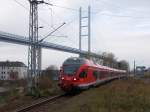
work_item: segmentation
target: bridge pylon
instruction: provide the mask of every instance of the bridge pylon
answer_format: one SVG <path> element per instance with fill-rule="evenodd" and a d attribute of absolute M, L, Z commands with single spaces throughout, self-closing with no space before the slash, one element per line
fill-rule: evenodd
<path fill-rule="evenodd" d="M 81 7 L 80 6 L 79 13 L 79 50 L 82 50 L 82 41 L 84 37 L 87 37 L 88 39 L 88 51 L 90 54 L 91 50 L 91 8 L 92 7 L 88 6 L 88 12 L 87 16 L 83 16 L 83 11 Z M 81 58 L 81 55 L 80 56 Z"/>

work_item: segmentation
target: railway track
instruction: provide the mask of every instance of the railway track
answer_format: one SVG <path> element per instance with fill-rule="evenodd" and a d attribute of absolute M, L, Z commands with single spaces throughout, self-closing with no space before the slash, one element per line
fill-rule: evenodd
<path fill-rule="evenodd" d="M 52 103 L 56 101 L 61 98 L 65 97 L 67 95 L 65 94 L 61 94 L 63 95 L 58 95 L 51 98 L 46 98 L 48 99 L 41 100 L 35 103 L 28 106 L 25 106 L 21 108 L 14 111 L 15 112 L 27 112 L 37 107 L 39 107 L 43 105 L 48 103 Z"/>

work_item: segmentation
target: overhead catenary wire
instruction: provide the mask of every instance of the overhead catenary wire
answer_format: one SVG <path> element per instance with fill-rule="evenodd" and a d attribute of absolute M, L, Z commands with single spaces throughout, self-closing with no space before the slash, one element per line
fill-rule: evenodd
<path fill-rule="evenodd" d="M 101 13 L 101 10 L 98 11 L 93 14 L 97 14 L 96 15 L 98 14 L 103 15 L 116 17 L 127 18 L 141 19 L 150 19 L 150 16 L 144 16 L 146 17 L 141 16 L 137 16 L 125 15 L 111 14 L 105 13 Z M 98 1 L 100 0 L 97 0 L 97 2 L 102 2 L 110 5 L 115 7 L 116 8 L 121 10 L 122 9 L 124 8 L 118 5 L 114 4 L 113 4 L 109 2 L 102 0 Z M 135 12 L 135 10 L 131 9 L 130 10 L 130 11 Z M 126 8 L 125 10 L 127 10 Z M 139 13 L 139 12 L 138 11 L 138 13 Z"/>
<path fill-rule="evenodd" d="M 59 8 L 60 8 L 72 11 L 79 13 L 79 9 L 67 7 L 68 6 L 55 5 L 57 4 L 51 4 L 50 1 L 48 0 L 49 2 L 45 2 L 45 4 Z M 83 10 L 83 12 L 88 12 L 88 10 Z M 95 13 L 97 12 L 90 12 L 94 14 Z"/>
<path fill-rule="evenodd" d="M 21 3 L 16 0 L 12 0 L 15 2 L 26 10 L 29 11 L 29 8 L 26 7 Z M 52 26 L 50 24 L 41 18 L 39 16 L 39 20 L 48 26 Z"/>
<path fill-rule="evenodd" d="M 56 28 L 54 28 L 54 27 L 51 23 L 51 25 L 47 22 L 41 18 L 39 16 L 40 21 L 48 25 L 49 26 L 54 30 L 56 30 Z M 26 10 L 28 11 L 30 10 L 21 3 L 16 0 L 14 0 L 15 2 Z M 56 37 L 62 37 L 66 38 L 69 37 L 61 34 L 59 35 L 54 35 L 55 38 Z M 67 26 L 72 23 L 75 22 L 73 21 L 78 19 L 75 19 L 68 22 L 65 22 Z M 53 13 L 54 13 L 52 9 L 50 8 L 52 7 L 49 7 Z M 60 33 L 60 31 L 56 31 L 59 33 Z M 53 35 L 49 35 L 52 36 L 53 36 Z M 71 42 L 70 39 L 69 41 Z M 69 11 L 69 8 L 68 9 Z M 52 17 L 52 14 L 51 15 Z M 60 36 L 61 35 L 63 36 Z"/>
<path fill-rule="evenodd" d="M 78 17 L 77 15 L 77 18 L 75 17 L 74 16 L 72 20 L 70 20 L 70 17 L 67 21 L 70 21 L 65 23 L 67 24 L 64 26 L 68 26 L 75 21 L 79 20 L 77 19 Z M 47 8 L 51 11 L 51 15 L 54 15 L 58 18 L 56 19 L 60 19 L 58 20 L 62 21 L 62 19 L 59 15 L 55 14 L 54 10 L 51 9 L 53 8 Z M 52 17 L 53 17 L 54 16 L 52 16 Z M 53 22 L 54 22 L 54 21 L 53 20 Z"/>
<path fill-rule="evenodd" d="M 51 15 L 53 17 L 52 15 L 55 14 L 55 16 L 57 16 L 57 17 L 61 22 L 62 18 L 57 15 L 55 13 L 54 10 L 53 11 L 51 7 L 49 7 L 48 8 L 49 11 L 50 9 Z M 68 26 L 74 22 L 75 21 L 79 19 L 74 18 L 71 20 L 70 21 L 70 17 L 68 21 L 70 22 L 65 22 L 66 24 L 64 27 Z M 54 29 L 52 30 L 55 30 L 54 25 L 50 26 Z M 57 36 L 58 37 L 69 37 L 67 36 Z M 59 33 L 61 32 L 59 31 L 58 31 Z M 70 38 L 66 39 L 68 40 Z M 51 4 L 49 5 L 51 6 Z M 61 33 L 61 35 L 62 35 L 62 34 Z M 56 36 L 55 36 L 55 37 L 56 37 Z"/>
<path fill-rule="evenodd" d="M 16 0 L 14 0 L 16 3 L 25 9 L 29 11 L 30 10 L 21 3 Z M 77 12 L 77 9 L 73 9 L 65 7 L 61 6 L 63 7 L 55 5 L 48 3 L 49 5 L 63 8 L 70 10 L 76 10 Z M 39 18 L 43 23 L 48 24 L 48 25 L 53 27 L 53 29 L 55 29 L 53 25 L 51 25 L 47 22 L 41 18 Z M 50 7 L 51 12 L 52 14 L 52 9 Z M 51 16 L 53 19 L 52 15 L 51 13 Z M 46 2 L 45 4 L 47 4 Z M 52 21 L 53 21 L 53 20 L 52 19 Z"/>
<path fill-rule="evenodd" d="M 51 7 L 48 7 L 49 11 L 50 9 L 51 22 L 51 27 L 54 31 L 55 29 L 54 25 L 53 22 L 54 24 L 53 16 L 54 12 Z M 59 31 L 57 31 L 60 35 L 64 35 Z M 64 36 L 64 37 L 68 37 L 66 36 Z M 62 36 L 62 37 L 63 37 L 63 36 Z"/>
<path fill-rule="evenodd" d="M 55 29 L 55 30 L 51 32 L 43 38 L 40 40 L 38 41 L 41 42 L 45 39 L 47 38 L 55 32 L 60 28 L 66 24 L 65 21 L 64 23 Z"/>
<path fill-rule="evenodd" d="M 49 26 L 54 30 L 55 30 L 54 26 L 51 25 L 46 21 L 39 17 L 39 20 L 48 26 Z M 28 11 L 30 10 L 21 3 L 16 0 L 13 1 L 15 2 L 26 10 Z M 58 32 L 59 32 L 59 31 L 58 30 Z"/>
<path fill-rule="evenodd" d="M 52 8 L 49 8 L 51 13 L 50 15 L 51 17 L 51 27 L 53 27 L 54 26 L 53 21 L 53 17 Z"/>
<path fill-rule="evenodd" d="M 115 7 L 116 8 L 121 10 L 121 9 L 126 10 L 128 9 L 121 6 L 116 3 L 115 4 L 110 1 L 109 2 L 107 1 L 101 0 L 97 0 L 97 1 L 105 3 Z M 135 12 L 137 10 L 131 9 L 128 10 Z M 138 13 L 139 13 L 139 12 L 138 11 Z"/>
<path fill-rule="evenodd" d="M 150 17 L 141 17 L 137 16 L 136 18 L 136 16 L 124 15 L 111 14 L 105 13 L 101 13 L 101 11 L 96 11 L 98 12 L 94 12 L 92 13 L 98 15 L 99 14 L 108 16 L 121 17 L 128 18 L 132 18 L 141 19 L 150 18 Z M 79 10 L 77 9 L 67 7 L 58 5 L 52 4 L 48 2 L 45 4 L 50 4 L 48 5 L 53 6 L 66 9 L 68 10 L 75 11 L 79 12 Z M 16 0 L 14 0 L 15 2 L 24 8 L 28 10 L 29 10 L 29 9 L 25 7 L 25 6 Z M 48 23 L 42 20 L 42 22 L 46 23 L 46 24 Z M 118 6 L 116 6 L 119 8 L 122 8 Z M 106 0 L 105 2 L 107 3 Z M 103 2 L 104 2 L 104 1 L 103 0 Z"/>
<path fill-rule="evenodd" d="M 74 22 L 78 20 L 78 19 L 75 18 L 77 17 L 73 17 L 72 21 L 71 19 L 70 21 L 70 17 L 67 23 L 66 21 L 66 25 L 63 27 L 66 27 L 70 25 Z M 68 38 L 67 37 L 69 36 L 60 36 L 61 37 L 66 37 L 69 42 L 73 45 L 75 46 L 79 46 L 73 42 L 72 39 Z M 50 9 L 50 8 L 49 6 L 49 10 L 51 10 L 54 16 L 55 15 L 57 19 L 58 18 L 61 22 L 62 18 L 58 15 L 56 15 L 54 11 L 55 10 Z M 55 38 L 51 38 L 49 39 L 53 39 Z M 58 32 L 60 32 L 59 30 Z M 54 27 L 54 29 L 55 29 L 55 28 Z M 71 37 L 72 37 L 72 36 L 71 35 Z M 61 39 L 61 41 L 62 41 L 62 40 Z M 58 37 L 59 37 L 59 36 L 58 36 Z"/>
<path fill-rule="evenodd" d="M 73 23 L 77 21 L 78 19 L 77 20 L 75 16 L 71 21 L 69 17 L 69 20 L 67 20 L 68 22 L 67 21 L 65 27 L 64 25 L 65 28 L 69 26 Z M 61 21 L 61 17 L 59 17 L 59 16 L 55 14 L 55 13 L 52 9 L 53 15 L 54 13 L 56 17 L 57 16 L 57 19 L 58 17 Z M 67 40 L 69 40 L 72 44 L 72 40 L 70 40 L 70 38 L 67 38 Z M 76 46 L 74 43 L 73 44 Z"/>
<path fill-rule="evenodd" d="M 94 12 L 92 13 L 98 15 L 98 14 L 102 15 L 111 16 L 117 17 L 128 18 L 134 18 L 141 19 L 145 19 L 148 18 L 146 19 L 150 18 L 150 17 L 143 17 L 135 16 L 125 15 L 111 14 L 105 13 L 101 13 L 101 9 L 100 11 Z M 48 3 L 44 3 L 50 5 L 50 6 L 54 6 L 60 8 L 67 9 L 68 10 L 80 12 L 78 11 L 80 10 L 76 9 L 67 7 L 53 4 Z M 27 10 L 30 10 L 22 4 L 16 0 L 14 0 L 15 2 Z M 49 23 L 40 18 L 42 22 L 49 25 Z M 117 6 L 117 8 L 122 8 L 118 6 Z M 107 3 L 106 0 L 105 2 Z M 84 11 L 86 11 L 85 9 Z M 103 2 L 104 2 L 104 1 L 103 0 Z M 51 25 L 50 24 L 50 26 L 51 26 Z"/>
<path fill-rule="evenodd" d="M 124 15 L 113 14 L 105 13 L 101 12 L 103 13 L 97 12 L 97 14 L 102 15 L 111 16 L 115 17 L 128 18 L 141 19 L 150 19 L 150 17 L 142 17 L 136 16 Z"/>
<path fill-rule="evenodd" d="M 98 14 L 108 16 L 114 17 L 118 17 L 121 18 L 119 17 L 124 18 L 128 18 L 141 19 L 149 19 L 150 17 L 138 17 L 127 15 L 114 14 L 106 13 L 104 11 L 104 13 L 100 11 L 97 12 L 93 14 Z M 48 26 L 49 26 L 54 30 L 55 29 L 52 22 L 52 24 L 50 24 L 46 21 L 39 17 L 39 20 Z M 29 10 L 29 9 L 22 4 L 16 0 L 14 0 L 17 4 L 24 8 L 24 9 Z M 52 6 L 56 6 L 62 8 L 64 8 L 68 10 L 72 10 L 72 8 L 69 8 L 57 5 L 49 4 Z M 75 10 L 78 11 L 77 9 L 73 9 L 75 12 Z M 122 8 L 118 6 L 117 6 L 117 8 Z M 66 24 L 68 25 L 67 21 Z M 60 33 L 59 30 L 58 33 Z M 51 15 L 52 17 L 52 12 Z"/>
<path fill-rule="evenodd" d="M 66 25 L 64 26 L 65 28 L 71 25 L 71 24 L 78 20 L 78 19 L 75 18 L 75 17 L 72 20 L 69 19 L 69 21 L 68 22 L 66 22 Z M 71 36 L 71 38 L 67 38 L 67 41 L 69 41 L 69 43 L 71 43 L 72 45 L 74 45 L 74 46 L 79 46 L 73 42 L 73 40 L 71 38 L 73 37 Z M 53 10 L 53 14 L 55 14 Z M 61 18 L 60 18 L 61 21 Z M 58 17 L 58 16 L 56 15 Z M 60 32 L 60 31 L 59 31 Z M 62 37 L 63 37 L 63 36 Z M 64 36 L 65 37 L 65 36 Z M 68 36 L 67 37 L 68 37 Z M 51 39 L 52 39 L 52 38 Z M 54 39 L 54 38 L 53 38 Z M 61 41 L 62 41 L 62 40 Z"/>
<path fill-rule="evenodd" d="M 72 23 L 78 20 L 74 17 L 71 21 L 69 17 L 69 21 L 68 19 L 69 22 L 66 22 L 66 25 L 64 26 L 68 26 Z M 54 11 L 52 10 L 51 10 L 54 15 L 57 16 L 58 19 L 61 20 L 63 19 L 60 17 L 61 16 L 56 15 Z"/>
<path fill-rule="evenodd" d="M 119 17 L 124 18 L 129 18 L 142 19 L 149 19 L 150 17 L 138 17 L 127 15 L 114 14 L 108 13 L 104 13 L 100 11 L 93 14 L 98 14 L 108 16 L 114 17 L 118 17 L 121 18 Z M 74 11 L 78 12 L 78 9 L 75 9 L 63 6 L 55 5 L 51 5 L 59 8 L 62 8 L 67 10 Z M 51 23 L 51 25 L 47 22 L 45 21 L 41 18 L 39 18 L 41 21 L 49 26 L 51 26 L 51 28 L 55 29 L 53 25 Z M 29 9 L 25 7 L 25 6 L 21 4 L 16 0 L 13 0 L 17 2 L 16 3 L 28 10 L 29 10 Z M 67 23 L 66 21 L 67 26 L 68 24 L 69 23 L 71 24 L 71 22 L 70 22 Z M 117 7 L 120 8 L 122 7 Z M 73 9 L 74 10 L 72 10 L 72 9 Z M 58 32 L 59 32 L 59 31 L 58 30 Z"/>
<path fill-rule="evenodd" d="M 28 10 L 30 10 L 26 7 L 21 3 L 16 0 L 14 0 L 17 4 L 24 8 L 24 9 Z"/>

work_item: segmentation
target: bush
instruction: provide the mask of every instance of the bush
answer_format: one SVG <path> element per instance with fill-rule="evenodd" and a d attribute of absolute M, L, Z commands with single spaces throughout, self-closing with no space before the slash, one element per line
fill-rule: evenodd
<path fill-rule="evenodd" d="M 39 81 L 39 89 L 46 90 L 44 89 L 48 89 L 52 87 L 52 80 L 50 80 L 50 78 L 46 76 L 44 76 L 40 78 Z"/>

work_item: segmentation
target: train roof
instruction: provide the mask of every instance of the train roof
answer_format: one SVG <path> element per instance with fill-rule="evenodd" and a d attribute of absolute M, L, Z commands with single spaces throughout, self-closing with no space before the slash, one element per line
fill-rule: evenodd
<path fill-rule="evenodd" d="M 83 64 L 87 64 L 87 65 L 100 68 L 104 70 L 108 70 L 112 72 L 116 72 L 125 73 L 127 72 L 124 70 L 117 69 L 106 66 L 101 65 L 91 60 L 83 58 L 75 57 L 70 57 L 72 58 L 68 58 L 68 59 L 64 61 L 63 65 L 77 64 L 82 65 Z"/>
<path fill-rule="evenodd" d="M 87 63 L 87 59 L 83 58 L 75 57 L 70 57 L 72 58 L 68 58 L 68 59 L 64 61 L 63 65 L 77 64 L 81 64 L 80 65 Z"/>

